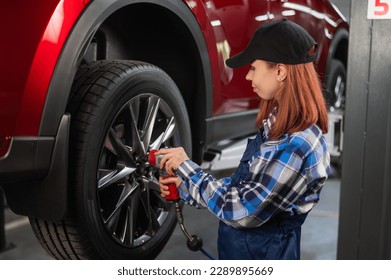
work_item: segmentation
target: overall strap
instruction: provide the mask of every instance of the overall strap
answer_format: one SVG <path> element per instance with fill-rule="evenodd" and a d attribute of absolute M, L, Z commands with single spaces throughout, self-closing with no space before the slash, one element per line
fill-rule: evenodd
<path fill-rule="evenodd" d="M 248 139 L 248 142 L 244 153 L 240 161 L 240 163 L 235 172 L 231 177 L 231 182 L 230 186 L 238 186 L 240 182 L 240 181 L 244 179 L 249 170 L 249 162 L 256 152 L 257 153 L 260 149 L 260 148 L 263 143 L 262 133 L 263 132 L 259 131 L 254 139 Z"/>

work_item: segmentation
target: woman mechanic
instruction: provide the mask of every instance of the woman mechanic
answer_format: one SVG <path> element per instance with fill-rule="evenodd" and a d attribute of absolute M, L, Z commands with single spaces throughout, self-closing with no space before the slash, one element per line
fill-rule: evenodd
<path fill-rule="evenodd" d="M 218 234 L 218 247 L 219 259 L 300 259 L 301 227 L 309 212 L 319 200 L 319 195 L 328 175 L 330 158 L 323 134 L 327 133 L 328 115 L 318 76 L 314 67 L 317 44 L 307 31 L 300 26 L 286 19 L 266 23 L 257 29 L 246 49 L 225 61 L 231 69 L 251 65 L 245 79 L 251 82 L 253 90 L 261 99 L 256 125 L 259 129 L 255 138 L 249 140 L 245 151 L 237 169 L 232 176 L 218 180 L 205 172 L 195 163 L 189 159 L 182 147 L 159 150 L 155 155 L 164 155 L 161 161 L 161 168 L 165 167 L 168 173 L 174 177 L 160 178 L 160 186 L 163 197 L 169 194 L 167 185 L 173 183 L 177 184 L 182 199 L 190 205 L 207 208 L 220 219 Z"/>

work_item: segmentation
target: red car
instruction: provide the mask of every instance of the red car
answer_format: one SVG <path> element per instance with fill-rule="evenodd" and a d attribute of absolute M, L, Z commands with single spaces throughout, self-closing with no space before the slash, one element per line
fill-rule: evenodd
<path fill-rule="evenodd" d="M 55 259 L 133 259 L 154 258 L 162 249 L 175 227 L 175 215 L 173 206 L 160 197 L 157 173 L 148 163 L 147 156 L 151 149 L 181 145 L 200 163 L 209 147 L 220 140 L 247 136 L 253 133 L 259 100 L 244 77 L 248 69 L 233 70 L 225 66 L 225 59 L 243 50 L 257 26 L 271 20 L 286 17 L 305 27 L 319 43 L 319 55 L 316 63 L 332 110 L 343 109 L 345 76 L 348 40 L 348 23 L 327 0 L 310 1 L 300 0 L 212 0 L 208 1 L 194 0 L 44 0 L 40 1 L 2 1 L 0 23 L 2 31 L 0 82 L 0 182 L 10 207 L 16 213 L 28 216 L 35 233 L 42 245 Z"/>

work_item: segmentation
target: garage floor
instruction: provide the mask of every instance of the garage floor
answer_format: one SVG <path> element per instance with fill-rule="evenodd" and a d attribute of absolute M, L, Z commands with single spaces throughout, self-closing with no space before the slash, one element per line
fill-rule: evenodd
<path fill-rule="evenodd" d="M 317 260 L 332 260 L 336 258 L 338 227 L 339 200 L 340 186 L 340 178 L 336 176 L 328 179 L 321 195 L 321 200 L 308 217 L 302 228 L 302 259 Z M 9 209 L 5 209 L 5 215 L 6 229 L 5 233 L 6 243 L 6 249 L 0 252 L 0 260 L 47 260 L 51 258 L 38 243 L 31 229 L 27 218 L 15 215 Z M 185 223 L 190 233 L 199 235 L 203 239 L 204 249 L 216 256 L 216 246 L 218 219 L 216 218 L 206 210 L 199 210 L 189 207 L 185 207 L 184 211 Z M 200 252 L 193 252 L 188 250 L 186 246 L 186 240 L 179 228 L 177 227 L 169 241 L 157 259 L 184 259 L 188 260 L 193 259 L 208 259 Z M 350 0 L 333 0 L 332 2 L 341 9 L 342 13 L 349 18 L 349 14 Z M 228 170 L 214 174 L 219 178 L 228 175 Z"/>
<path fill-rule="evenodd" d="M 309 215 L 302 228 L 302 245 L 301 249 L 302 259 L 313 260 L 335 260 L 336 256 L 338 229 L 338 216 L 339 202 L 340 182 L 340 178 L 330 178 L 327 182 L 321 194 L 321 200 Z M 185 224 L 188 228 L 189 234 L 197 234 L 203 239 L 204 249 L 213 255 L 217 257 L 217 237 L 218 219 L 207 210 L 195 209 L 191 207 L 187 207 L 184 212 Z M 186 244 L 186 239 L 178 227 L 177 227 L 173 235 L 157 259 L 208 259 L 200 252 L 193 252 L 187 249 Z"/>
<path fill-rule="evenodd" d="M 319 260 L 331 260 L 336 259 L 338 220 L 340 181 L 338 177 L 329 178 L 321 194 L 321 200 L 308 217 L 302 228 L 302 259 Z M 6 229 L 6 249 L 0 252 L 0 260 L 49 260 L 51 258 L 44 250 L 36 239 L 29 225 L 27 218 L 15 215 L 7 208 L 5 213 Z M 203 239 L 204 249 L 213 255 L 217 256 L 216 246 L 218 219 L 207 210 L 202 210 L 189 207 L 185 207 L 184 212 L 185 225 L 186 225 L 190 234 L 197 234 Z M 174 259 L 183 259 L 188 260 L 195 259 L 208 259 L 200 252 L 193 252 L 187 249 L 185 237 L 177 226 L 171 238 L 157 259 L 167 260 Z M 226 175 L 230 171 L 223 171 L 214 175 L 219 178 Z"/>

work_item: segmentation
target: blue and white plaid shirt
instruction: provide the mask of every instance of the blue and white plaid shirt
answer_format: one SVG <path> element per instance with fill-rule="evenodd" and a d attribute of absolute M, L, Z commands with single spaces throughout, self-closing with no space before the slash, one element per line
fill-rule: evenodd
<path fill-rule="evenodd" d="M 249 173 L 246 180 L 240 181 L 238 185 L 231 186 L 231 176 L 218 180 L 205 172 L 193 161 L 187 160 L 178 167 L 177 174 L 183 181 L 179 189 L 181 196 L 188 204 L 203 208 L 207 208 L 223 221 L 229 225 L 236 227 L 257 227 L 269 220 L 273 216 L 284 211 L 294 214 L 308 213 L 319 200 L 320 192 L 328 176 L 330 157 L 325 139 L 317 125 L 312 125 L 306 130 L 289 135 L 287 134 L 278 140 L 265 141 L 249 162 Z"/>

